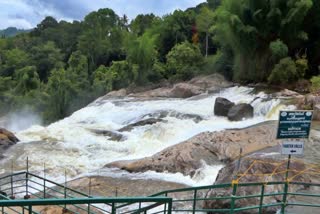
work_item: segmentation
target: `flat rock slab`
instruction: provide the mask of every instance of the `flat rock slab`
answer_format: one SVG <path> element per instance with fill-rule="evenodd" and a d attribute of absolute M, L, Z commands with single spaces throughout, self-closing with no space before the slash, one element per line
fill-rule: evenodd
<path fill-rule="evenodd" d="M 227 130 L 216 132 L 207 132 L 201 133 L 181 143 L 170 147 L 152 156 L 137 160 L 127 161 L 117 161 L 106 165 L 105 167 L 118 168 L 131 172 L 144 172 L 149 170 L 159 172 L 167 171 L 173 173 L 180 172 L 184 174 L 193 176 L 203 165 L 204 160 L 209 165 L 219 165 L 222 163 L 227 163 L 236 159 L 239 155 L 240 148 L 242 148 L 244 155 L 266 148 L 276 146 L 279 142 L 275 140 L 276 130 L 276 122 L 266 122 L 261 124 L 242 129 Z"/>

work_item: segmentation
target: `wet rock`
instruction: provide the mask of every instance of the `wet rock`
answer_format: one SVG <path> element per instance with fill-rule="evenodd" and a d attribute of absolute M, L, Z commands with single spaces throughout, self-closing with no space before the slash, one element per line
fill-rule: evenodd
<path fill-rule="evenodd" d="M 124 97 L 128 94 L 127 93 L 126 89 L 122 89 L 118 90 L 109 92 L 106 96 L 109 97 Z"/>
<path fill-rule="evenodd" d="M 295 97 L 300 96 L 302 95 L 297 92 L 291 90 L 285 89 L 281 91 L 274 94 L 275 97 L 288 97 L 292 98 Z"/>
<path fill-rule="evenodd" d="M 205 92 L 199 87 L 191 84 L 185 83 L 180 83 L 175 85 L 174 85 L 173 89 L 170 92 L 170 97 L 177 98 L 186 98 L 201 94 L 201 93 Z"/>
<path fill-rule="evenodd" d="M 243 129 L 237 129 L 214 132 L 207 132 L 201 133 L 184 142 L 170 147 L 152 156 L 137 160 L 127 161 L 118 161 L 106 165 L 106 167 L 114 167 L 126 170 L 130 172 L 144 172 L 150 170 L 160 172 L 167 171 L 173 173 L 180 172 L 186 175 L 194 175 L 199 168 L 203 167 L 203 162 L 205 162 L 209 165 L 215 165 L 223 163 L 227 163 L 235 159 L 239 156 L 239 151 L 241 147 L 243 150 L 243 155 L 245 155 L 261 149 L 274 146 L 278 144 L 278 142 L 275 138 L 276 129 L 274 121 Z"/>
<path fill-rule="evenodd" d="M 187 83 L 200 87 L 202 90 L 207 91 L 210 93 L 216 93 L 220 91 L 221 89 L 226 88 L 232 86 L 232 83 L 226 80 L 222 75 L 216 73 L 211 75 L 205 76 L 199 76 L 194 78 Z"/>
<path fill-rule="evenodd" d="M 178 119 L 188 119 L 192 120 L 197 123 L 205 119 L 199 115 L 193 114 L 188 114 L 182 113 L 175 111 L 158 111 L 156 112 L 144 115 L 143 118 L 148 117 L 154 118 L 158 118 L 162 119 L 169 116 L 170 117 L 174 117 Z"/>
<path fill-rule="evenodd" d="M 252 118 L 253 116 L 254 111 L 253 107 L 249 104 L 243 103 L 239 104 L 238 104 L 230 108 L 230 109 L 227 116 L 230 121 L 240 121 L 244 119 Z"/>
<path fill-rule="evenodd" d="M 15 145 L 19 140 L 13 133 L 5 129 L 1 128 L 0 129 L 0 157 L 2 157 L 3 152 L 7 149 L 13 145 Z"/>
<path fill-rule="evenodd" d="M 118 130 L 119 132 L 130 131 L 136 127 L 148 125 L 150 125 L 160 122 L 164 122 L 165 120 L 153 118 L 149 118 L 149 119 L 142 120 L 131 124 L 124 127 Z"/>
<path fill-rule="evenodd" d="M 214 114 L 217 116 L 227 116 L 230 109 L 231 108 L 236 104 L 232 102 L 227 99 L 222 97 L 218 97 L 217 99 L 216 97 L 214 108 Z"/>
<path fill-rule="evenodd" d="M 242 159 L 238 175 L 237 176 L 238 168 L 238 161 L 235 161 L 227 165 L 227 166 L 220 170 L 215 184 L 220 184 L 231 183 L 233 178 L 240 178 L 239 183 L 246 183 L 263 182 L 274 181 L 285 181 L 285 173 L 278 173 L 286 170 L 286 160 L 280 159 L 280 160 L 268 158 L 255 158 Z M 298 173 L 309 168 L 304 163 L 292 161 L 288 178 L 292 178 L 291 181 L 308 183 L 312 181 L 309 175 L 305 173 Z M 230 199 L 228 200 L 217 200 L 205 201 L 202 208 L 209 209 L 213 209 L 230 208 Z M 249 187 L 238 187 L 237 190 L 236 195 L 240 196 L 251 195 L 259 195 L 261 192 L 261 186 L 251 186 Z M 260 201 L 260 197 L 255 197 L 253 198 L 235 200 L 235 208 L 259 205 Z M 232 188 L 220 188 L 218 189 L 213 189 L 208 192 L 207 197 L 217 197 L 232 196 Z M 284 185 L 265 185 L 265 192 L 272 193 L 283 192 Z M 271 203 L 276 203 L 282 200 L 282 196 L 272 196 L 268 197 L 264 197 L 263 204 Z M 300 185 L 290 185 L 290 192 L 295 192 L 306 189 L 307 187 Z M 271 214 L 275 213 L 279 207 L 267 207 L 269 208 L 264 208 L 262 213 Z M 236 212 L 243 214 L 253 214 L 258 213 L 256 209 L 246 211 Z M 290 196 L 287 200 L 291 200 Z M 215 212 L 209 212 L 212 214 Z"/>
<path fill-rule="evenodd" d="M 92 130 L 89 130 L 97 135 L 101 135 L 109 137 L 109 140 L 114 141 L 122 141 L 126 140 L 126 137 L 119 133 L 111 131 L 105 130 L 90 129 Z"/>

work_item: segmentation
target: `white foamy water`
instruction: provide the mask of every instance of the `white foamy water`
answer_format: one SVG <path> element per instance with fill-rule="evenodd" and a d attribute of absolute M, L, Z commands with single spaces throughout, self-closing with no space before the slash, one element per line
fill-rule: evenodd
<path fill-rule="evenodd" d="M 264 93 L 252 94 L 253 89 L 245 87 L 231 87 L 218 94 L 210 95 L 200 99 L 170 99 L 141 101 L 130 98 L 119 100 L 100 100 L 76 112 L 69 117 L 45 127 L 39 126 L 34 126 L 17 134 L 24 145 L 19 154 L 13 150 L 7 154 L 7 159 L 14 159 L 16 165 L 24 165 L 27 157 L 29 157 L 31 170 L 42 170 L 44 162 L 52 176 L 57 177 L 64 174 L 66 168 L 69 178 L 101 168 L 106 164 L 118 160 L 130 160 L 150 156 L 168 147 L 186 140 L 195 135 L 205 131 L 217 131 L 232 128 L 240 128 L 256 124 L 263 121 L 277 118 L 277 111 L 284 107 L 279 100 L 262 101 L 268 96 Z M 251 119 L 237 122 L 230 122 L 226 118 L 213 116 L 213 108 L 215 100 L 219 95 L 237 103 L 244 102 L 253 104 L 255 117 Z M 115 131 L 131 123 L 150 117 L 150 115 L 161 111 L 174 112 L 197 115 L 204 119 L 199 122 L 187 117 L 176 117 L 168 115 L 163 118 L 163 122 L 137 127 L 130 131 L 122 133 L 126 139 L 121 142 L 111 141 L 108 137 L 95 134 L 89 130 L 93 129 Z M 212 180 L 206 180 L 206 176 L 213 177 L 217 172 L 219 167 L 211 168 L 207 165 L 198 176 L 192 179 L 185 175 L 184 182 L 190 185 L 211 184 Z M 163 175 L 154 174 L 170 181 L 180 181 L 183 175 L 161 174 Z M 34 146 L 34 141 L 42 141 Z M 149 171 L 148 176 L 154 176 Z"/>

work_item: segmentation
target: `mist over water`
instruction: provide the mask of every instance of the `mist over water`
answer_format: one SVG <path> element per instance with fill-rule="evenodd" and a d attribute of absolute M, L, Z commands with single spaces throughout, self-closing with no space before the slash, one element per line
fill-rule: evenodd
<path fill-rule="evenodd" d="M 32 126 L 37 125 L 41 125 L 42 123 L 42 119 L 39 114 L 36 113 L 26 106 L 22 109 L 17 111 L 12 112 L 3 117 L 0 126 L 1 126 L 9 130 L 14 132 L 18 132 L 29 128 Z"/>
<path fill-rule="evenodd" d="M 265 93 L 253 94 L 253 89 L 245 87 L 233 87 L 222 91 L 221 93 L 204 96 L 198 99 L 168 99 L 143 101 L 132 98 L 99 100 L 76 112 L 69 117 L 45 127 L 38 125 L 16 133 L 21 142 L 6 153 L 6 158 L 2 160 L 2 164 L 7 172 L 10 160 L 14 160 L 16 169 L 24 169 L 25 161 L 29 156 L 31 170 L 41 171 L 45 162 L 49 175 L 56 178 L 63 176 L 65 168 L 70 178 L 99 170 L 106 164 L 118 160 L 130 160 L 150 156 L 168 147 L 179 143 L 205 131 L 218 131 L 230 128 L 242 128 L 268 120 L 277 118 L 277 112 L 286 106 L 281 105 L 279 100 L 264 99 L 268 97 Z M 237 103 L 245 102 L 254 105 L 254 118 L 237 122 L 229 122 L 227 118 L 214 116 L 213 111 L 215 99 L 218 95 Z M 204 164 L 203 169 L 199 169 L 198 175 L 191 178 L 180 174 L 170 175 L 166 173 L 157 174 L 157 178 L 174 180 L 192 185 L 211 184 L 214 177 L 222 166 L 208 166 Z M 127 125 L 156 115 L 161 111 L 169 112 L 162 121 L 151 125 L 139 126 L 130 131 L 122 132 L 126 140 L 120 142 L 112 141 L 109 137 L 95 134 L 92 130 L 104 130 L 116 132 Z M 202 120 L 197 122 L 192 118 L 182 116 L 186 114 L 200 116 Z M 154 172 L 144 173 L 144 177 L 154 177 Z M 114 172 L 109 174 L 116 176 Z M 180 114 L 178 118 L 176 112 Z"/>

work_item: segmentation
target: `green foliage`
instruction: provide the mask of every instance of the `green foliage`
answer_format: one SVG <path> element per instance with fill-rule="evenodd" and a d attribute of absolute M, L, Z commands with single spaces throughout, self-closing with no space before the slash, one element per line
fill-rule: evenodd
<path fill-rule="evenodd" d="M 270 43 L 269 47 L 271 51 L 272 55 L 272 56 L 275 60 L 276 61 L 281 60 L 279 59 L 285 58 L 288 54 L 288 49 L 287 45 L 286 45 L 279 39 L 277 39 L 277 40 Z"/>
<path fill-rule="evenodd" d="M 271 42 L 279 39 L 290 47 L 295 47 L 306 41 L 300 37 L 304 33 L 303 28 L 303 21 L 312 6 L 312 0 L 294 0 L 286 1 L 282 0 L 266 1 L 254 1 L 224 0 L 221 5 L 216 11 L 216 25 L 212 28 L 215 34 L 215 40 L 219 42 L 222 46 L 228 46 L 232 49 L 234 56 L 234 79 L 245 81 L 263 81 L 268 77 L 273 65 L 269 62 L 270 56 L 269 46 Z"/>
<path fill-rule="evenodd" d="M 299 79 L 299 74 L 297 71 L 296 65 L 294 61 L 289 57 L 279 60 L 281 61 L 277 64 L 276 64 L 269 77 L 268 80 L 269 83 L 281 84 L 282 83 L 288 83 L 295 80 Z"/>
<path fill-rule="evenodd" d="M 52 69 L 58 69 L 63 67 L 63 61 L 62 63 L 63 56 L 58 48 L 56 48 L 55 44 L 50 41 L 46 43 L 39 46 L 36 46 L 31 49 L 32 58 L 33 64 L 37 67 L 37 71 L 39 75 L 40 80 L 44 82 L 47 82 L 49 76 Z"/>
<path fill-rule="evenodd" d="M 38 89 L 40 86 L 40 80 L 35 66 L 27 66 L 25 67 L 20 69 L 16 71 L 16 78 L 17 84 L 15 88 L 16 93 L 19 94 L 24 95 L 28 93 L 29 91 Z"/>
<path fill-rule="evenodd" d="M 103 65 L 101 65 L 94 73 L 94 77 L 93 86 L 94 92 L 99 96 L 105 94 L 113 89 L 113 83 L 117 75 L 113 68 L 112 70 L 107 68 Z"/>
<path fill-rule="evenodd" d="M 136 65 L 140 68 L 137 69 L 137 74 L 134 78 L 134 82 L 140 85 L 144 84 L 147 80 L 147 78 L 152 69 L 154 63 L 156 59 L 157 53 L 155 49 L 155 44 L 156 36 L 153 36 L 148 33 L 145 33 L 140 37 L 133 39 L 129 42 L 127 54 L 127 58 L 130 63 Z"/>
<path fill-rule="evenodd" d="M 186 80 L 192 78 L 195 73 L 203 63 L 203 57 L 198 46 L 192 44 L 188 42 L 184 42 L 175 46 L 168 54 L 167 57 L 167 63 L 169 74 L 168 76 L 174 79 L 179 79 Z"/>
<path fill-rule="evenodd" d="M 45 112 L 45 116 L 46 120 L 51 121 L 55 120 L 56 119 L 61 119 L 68 115 L 68 110 L 70 106 L 70 103 L 73 98 L 76 94 L 76 90 L 74 86 L 71 81 L 67 78 L 66 71 L 62 68 L 58 69 L 54 69 L 51 73 L 51 77 L 50 75 L 47 86 L 47 92 L 49 96 L 49 101 L 48 99 L 47 107 Z"/>
<path fill-rule="evenodd" d="M 311 88 L 310 88 L 312 92 L 317 93 L 319 93 L 320 89 L 320 76 L 314 76 L 310 79 L 311 83 Z"/>
<path fill-rule="evenodd" d="M 154 21 L 158 18 L 152 13 L 150 14 L 140 14 L 133 20 L 132 21 L 130 25 L 130 30 L 131 28 L 132 32 L 138 36 L 142 36 L 146 31 L 147 29 L 151 28 L 154 23 Z"/>

